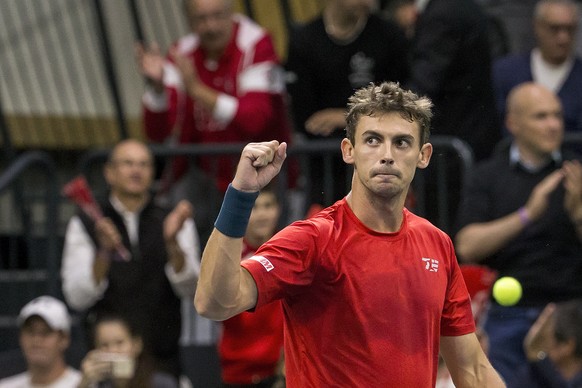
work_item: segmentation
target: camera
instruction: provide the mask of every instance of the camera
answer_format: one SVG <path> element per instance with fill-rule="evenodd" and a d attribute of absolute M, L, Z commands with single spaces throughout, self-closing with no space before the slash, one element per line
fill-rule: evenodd
<path fill-rule="evenodd" d="M 99 356 L 101 361 L 109 363 L 110 367 L 110 373 L 111 377 L 116 378 L 121 378 L 128 379 L 133 377 L 135 370 L 135 361 L 130 356 L 116 353 L 104 353 Z"/>

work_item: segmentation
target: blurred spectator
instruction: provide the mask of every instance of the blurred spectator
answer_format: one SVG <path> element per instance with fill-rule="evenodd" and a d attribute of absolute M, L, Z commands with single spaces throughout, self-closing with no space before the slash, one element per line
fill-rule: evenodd
<path fill-rule="evenodd" d="M 150 140 L 157 142 L 169 141 L 175 143 L 221 143 L 259 141 L 277 139 L 283 141 L 290 141 L 290 124 L 285 100 L 283 72 L 276 54 L 271 37 L 268 32 L 245 16 L 232 13 L 233 0 L 185 0 L 184 5 L 192 32 L 178 40 L 170 49 L 168 57 L 164 59 L 155 43 L 148 48 L 138 44 L 137 59 L 142 73 L 149 82 L 143 100 L 145 133 Z M 201 183 L 199 177 L 183 176 L 189 167 L 186 158 L 178 158 L 164 177 L 164 189 L 180 179 L 180 184 L 174 187 L 174 198 L 191 198 L 192 204 L 204 200 L 206 206 L 200 208 L 197 215 L 198 225 L 203 243 L 211 230 L 220 205 L 221 195 L 232 178 L 237 161 L 237 157 L 201 157 L 197 164 L 207 175 L 207 179 L 216 177 L 217 182 Z M 215 194 L 212 190 L 216 184 L 219 190 Z M 191 196 L 193 192 L 199 193 L 200 198 Z"/>
<path fill-rule="evenodd" d="M 52 296 L 41 296 L 27 303 L 21 310 L 17 320 L 20 330 L 20 346 L 26 360 L 27 371 L 17 375 L 0 380 L 0 388 L 26 388 L 30 387 L 63 388 L 76 388 L 81 378 L 80 372 L 67 365 L 65 358 L 65 353 L 70 344 L 71 319 L 64 303 Z"/>
<path fill-rule="evenodd" d="M 491 61 L 489 39 L 488 20 L 481 7 L 472 0 L 416 0 L 419 13 L 413 42 L 410 86 L 413 91 L 431 98 L 435 107 L 432 134 L 457 136 L 466 141 L 472 147 L 477 161 L 490 155 L 500 136 L 499 126 L 491 78 Z"/>
<path fill-rule="evenodd" d="M 417 9 L 414 0 L 392 0 L 387 2 L 382 11 L 383 12 L 383 16 L 395 22 L 404 32 L 408 39 L 412 39 L 414 35 L 414 31 L 417 17 Z"/>
<path fill-rule="evenodd" d="M 524 342 L 524 346 L 528 361 L 528 366 L 521 370 L 514 382 L 510 382 L 508 386 L 516 388 L 561 388 L 582 387 L 582 299 L 572 301 L 547 305 L 527 334 Z"/>
<path fill-rule="evenodd" d="M 509 53 L 519 53 L 531 50 L 535 44 L 535 39 L 531 32 L 531 27 L 535 5 L 539 0 L 476 0 L 485 10 L 490 16 L 491 20 L 498 22 L 505 33 L 507 41 L 507 48 Z"/>
<path fill-rule="evenodd" d="M 508 276 L 516 278 L 523 286 L 523 295 L 516 306 L 505 307 L 493 302 L 488 311 L 484 325 L 491 344 L 489 356 L 493 365 L 507 381 L 511 381 L 515 373 L 526 361 L 522 345 L 525 335 L 545 305 L 549 303 L 582 297 L 582 166 L 577 156 L 561 148 L 564 131 L 560 101 L 555 94 L 543 86 L 533 83 L 526 83 L 516 87 L 509 95 L 506 123 L 513 137 L 511 145 L 501 148 L 489 159 L 477 165 L 471 173 L 465 186 L 459 212 L 459 231 L 455 239 L 457 253 L 461 261 L 485 264 L 496 271 L 499 277 Z"/>
<path fill-rule="evenodd" d="M 373 0 L 327 0 L 321 14 L 310 22 L 291 31 L 286 68 L 288 85 L 295 129 L 307 139 L 341 138 L 345 136 L 345 103 L 356 89 L 367 85 L 371 82 L 392 81 L 405 82 L 408 74 L 408 54 L 406 38 L 397 25 L 371 13 L 374 6 Z M 346 194 L 349 183 L 346 165 L 339 156 L 332 160 L 333 193 L 324 193 L 324 162 L 321 156 L 309 157 L 308 204 L 328 205 Z"/>
<path fill-rule="evenodd" d="M 488 20 L 481 8 L 472 0 L 416 0 L 418 14 L 412 48 L 411 77 L 408 86 L 418 94 L 428 96 L 434 103 L 434 115 L 431 134 L 456 136 L 468 143 L 477 161 L 490 155 L 496 144 L 501 137 L 495 104 L 491 74 L 491 62 Z M 463 173 L 461 161 L 455 158 L 453 153 L 442 170 L 447 176 L 447 198 L 440 202 L 446 202 L 447 208 L 442 207 L 436 195 L 427 195 L 424 216 L 435 223 L 443 216 L 450 220 L 455 220 L 459 201 Z M 426 193 L 436 192 L 438 188 L 437 175 L 434 163 L 426 172 Z M 444 225 L 445 232 L 452 233 L 450 225 Z"/>
<path fill-rule="evenodd" d="M 150 387 L 155 388 L 178 388 L 178 383 L 175 377 L 168 374 L 157 371 L 152 359 L 144 348 L 143 339 L 129 321 L 120 316 L 112 315 L 103 316 L 95 323 L 93 335 L 94 342 L 91 350 L 82 361 L 82 380 L 78 388 Z"/>
<path fill-rule="evenodd" d="M 223 330 L 219 345 L 223 381 L 227 387 L 236 388 L 248 387 L 269 388 L 279 379 L 283 361 L 283 313 L 281 303 L 276 301 L 252 312 L 243 312 L 222 322 Z M 255 202 L 243 241 L 244 246 L 240 260 L 251 258 L 257 249 L 276 233 L 281 209 L 272 184 L 262 189 Z"/>
<path fill-rule="evenodd" d="M 493 67 L 493 75 L 498 111 L 504 114 L 507 96 L 513 87 L 523 82 L 534 81 L 556 93 L 562 102 L 565 128 L 566 131 L 582 131 L 582 61 L 575 53 L 575 41 L 578 28 L 579 16 L 578 5 L 571 0 L 541 0 L 536 4 L 533 22 L 536 45 L 534 49 L 525 53 L 514 54 L 497 60 Z"/>
<path fill-rule="evenodd" d="M 63 292 L 69 305 L 79 311 L 88 311 L 86 323 L 90 334 L 92 324 L 100 315 L 110 313 L 123 313 L 136 322 L 147 346 L 163 370 L 178 376 L 180 372 L 179 357 L 179 341 L 181 325 L 180 297 L 193 298 L 199 269 L 199 247 L 190 204 L 185 201 L 181 202 L 171 211 L 158 206 L 153 202 L 150 190 L 154 174 L 152 154 L 144 144 L 135 140 L 125 140 L 116 145 L 111 152 L 104 169 L 104 174 L 110 190 L 108 199 L 99 204 L 105 217 L 95 222 L 82 213 L 72 217 L 68 224 L 65 237 L 62 267 Z M 131 252 L 130 260 L 124 260 L 117 255 L 117 247 L 121 244 Z"/>

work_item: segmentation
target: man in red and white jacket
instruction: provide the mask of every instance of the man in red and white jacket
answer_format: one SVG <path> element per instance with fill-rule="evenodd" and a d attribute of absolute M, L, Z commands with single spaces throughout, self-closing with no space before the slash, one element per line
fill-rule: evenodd
<path fill-rule="evenodd" d="M 174 135 L 178 143 L 214 143 L 259 141 L 290 138 L 290 126 L 284 97 L 285 87 L 282 70 L 270 36 L 267 31 L 245 16 L 233 13 L 231 0 L 187 0 L 185 4 L 192 32 L 178 40 L 170 49 L 167 57 L 163 57 L 155 44 L 149 47 L 137 46 L 137 58 L 142 73 L 149 82 L 143 98 L 145 135 L 152 141 L 161 142 Z M 232 178 L 238 158 L 220 158 L 216 175 L 218 189 L 223 193 Z M 186 159 L 178 159 L 173 167 L 173 179 L 178 180 L 188 168 Z M 212 164 L 208 158 L 200 158 L 199 163 L 202 170 L 211 171 Z"/>

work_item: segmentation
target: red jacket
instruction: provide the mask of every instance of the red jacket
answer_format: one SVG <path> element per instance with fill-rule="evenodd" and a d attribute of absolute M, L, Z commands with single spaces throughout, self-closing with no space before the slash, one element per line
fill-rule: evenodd
<path fill-rule="evenodd" d="M 210 112 L 199 106 L 185 93 L 179 72 L 170 59 L 164 69 L 164 82 L 166 86 L 167 98 L 161 106 L 156 106 L 144 95 L 144 128 L 146 136 L 152 141 L 163 142 L 174 132 L 179 143 L 221 143 L 277 140 L 290 142 L 290 126 L 285 97 L 285 87 L 283 73 L 270 36 L 265 30 L 245 16 L 235 15 L 233 19 L 233 36 L 224 53 L 218 62 L 208 62 L 205 53 L 201 48 L 199 37 L 192 33 L 180 39 L 175 45 L 182 54 L 192 59 L 200 80 L 220 93 L 214 112 Z M 198 161 L 203 169 L 217 175 L 217 185 L 223 192 L 233 177 L 239 156 L 221 157 L 218 164 L 218 169 L 216 173 L 209 157 L 202 158 Z M 174 170 L 174 179 L 178 179 L 185 171 L 187 167 L 186 158 L 177 161 Z"/>

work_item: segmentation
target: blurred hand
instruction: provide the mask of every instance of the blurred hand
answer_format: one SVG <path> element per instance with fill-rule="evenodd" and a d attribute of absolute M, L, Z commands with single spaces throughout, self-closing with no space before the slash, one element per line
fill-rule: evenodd
<path fill-rule="evenodd" d="M 524 340 L 524 349 L 528 360 L 535 362 L 539 360 L 539 356 L 540 352 L 547 353 L 550 346 L 549 342 L 553 334 L 552 331 L 552 317 L 557 307 L 551 303 L 546 306 L 528 332 Z"/>
<path fill-rule="evenodd" d="M 170 242 L 175 241 L 178 233 L 182 227 L 185 221 L 193 215 L 193 208 L 191 204 L 186 200 L 181 200 L 175 207 L 165 218 L 163 228 L 164 238 L 166 242 Z"/>
<path fill-rule="evenodd" d="M 200 82 L 197 71 L 194 65 L 190 59 L 179 52 L 175 46 L 169 50 L 169 55 L 174 61 L 176 66 L 180 72 L 184 83 L 185 88 L 191 97 L 195 98 L 197 89 L 200 85 Z"/>
<path fill-rule="evenodd" d="M 564 207 L 573 222 L 578 224 L 582 219 L 582 165 L 579 161 L 576 160 L 572 161 L 564 161 L 562 169 L 564 176 L 563 182 L 565 190 Z"/>
<path fill-rule="evenodd" d="M 95 230 L 98 243 L 99 249 L 111 252 L 117 248 L 118 246 L 122 246 L 122 240 L 121 235 L 116 227 L 110 218 L 105 217 L 96 221 L 95 226 Z"/>
<path fill-rule="evenodd" d="M 92 384 L 108 379 L 111 375 L 111 361 L 105 361 L 101 356 L 103 352 L 98 350 L 92 350 L 86 355 L 81 364 L 82 380 L 80 387 L 92 386 Z"/>
<path fill-rule="evenodd" d="M 308 133 L 321 136 L 328 136 L 334 132 L 338 128 L 344 128 L 346 125 L 344 109 L 336 108 L 330 108 L 321 110 L 313 114 L 305 123 L 305 128 Z"/>
<path fill-rule="evenodd" d="M 165 60 L 161 54 L 159 46 L 155 43 L 153 43 L 148 47 L 146 47 L 140 43 L 135 44 L 135 54 L 140 73 L 149 81 L 157 92 L 161 92 L 164 90 L 163 79 L 163 68 Z"/>
<path fill-rule="evenodd" d="M 525 206 L 526 209 L 531 220 L 536 220 L 540 218 L 546 210 L 548 206 L 550 196 L 558 186 L 564 176 L 562 170 L 556 170 L 535 186 Z"/>

